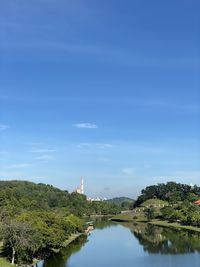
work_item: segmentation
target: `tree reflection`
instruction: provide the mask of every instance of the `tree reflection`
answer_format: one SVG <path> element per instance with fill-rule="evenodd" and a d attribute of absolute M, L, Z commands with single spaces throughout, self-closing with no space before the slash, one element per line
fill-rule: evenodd
<path fill-rule="evenodd" d="M 109 221 L 107 217 L 95 217 L 97 218 L 93 218 L 94 224 L 95 229 L 103 229 L 115 226 L 117 226 L 117 223 L 114 222 L 110 220 Z"/>
<path fill-rule="evenodd" d="M 171 228 L 157 227 L 149 224 L 139 223 L 131 226 L 131 231 L 138 240 L 141 245 L 143 246 L 144 250 L 150 253 L 173 254 L 180 254 L 189 253 L 200 252 L 200 234 L 191 231 L 179 230 L 169 229 Z"/>
<path fill-rule="evenodd" d="M 45 261 L 42 266 L 43 267 L 53 267 L 57 266 L 62 267 L 66 267 L 68 266 L 67 262 L 72 254 L 74 254 L 81 250 L 83 248 L 87 241 L 87 236 L 83 235 L 84 236 L 81 236 L 76 240 L 71 243 L 67 248 L 62 250 L 59 254 L 55 254 L 49 259 L 45 260 Z"/>

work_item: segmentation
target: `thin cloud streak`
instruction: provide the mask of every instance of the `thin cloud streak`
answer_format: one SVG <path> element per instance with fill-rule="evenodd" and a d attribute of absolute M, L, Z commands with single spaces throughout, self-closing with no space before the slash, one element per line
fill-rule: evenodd
<path fill-rule="evenodd" d="M 101 149 L 112 148 L 113 146 L 112 144 L 106 143 L 81 143 L 76 146 L 79 148 L 96 148 L 94 149 L 98 148 Z"/>
<path fill-rule="evenodd" d="M 53 149 L 33 149 L 29 151 L 32 153 L 36 153 L 40 154 L 47 153 L 53 153 L 57 151 Z"/>
<path fill-rule="evenodd" d="M 47 155 L 42 155 L 35 158 L 36 160 L 49 161 L 54 160 L 54 157 L 51 155 L 45 154 Z"/>
<path fill-rule="evenodd" d="M 128 175 L 133 175 L 134 174 L 136 169 L 131 167 L 132 168 L 128 167 L 130 168 L 125 168 L 122 170 L 123 174 Z"/>
<path fill-rule="evenodd" d="M 93 123 L 89 123 L 88 122 L 84 123 L 77 123 L 73 125 L 74 127 L 82 129 L 97 129 L 98 127 L 98 125 Z"/>
<path fill-rule="evenodd" d="M 26 163 L 18 163 L 20 164 L 15 164 L 7 166 L 6 169 L 22 169 L 32 166 L 32 164 Z"/>

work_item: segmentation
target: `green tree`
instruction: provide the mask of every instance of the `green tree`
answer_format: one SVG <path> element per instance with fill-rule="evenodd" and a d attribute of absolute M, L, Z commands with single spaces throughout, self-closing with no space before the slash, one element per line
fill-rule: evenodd
<path fill-rule="evenodd" d="M 3 225 L 2 228 L 2 236 L 4 245 L 10 252 L 11 263 L 14 265 L 16 258 L 18 262 L 25 259 L 25 260 L 30 261 L 32 258 L 32 256 L 38 248 L 37 241 L 37 235 L 33 228 L 28 224 L 24 222 L 19 222 L 15 220 L 13 220 L 8 223 Z"/>
<path fill-rule="evenodd" d="M 151 206 L 145 209 L 145 214 L 146 216 L 148 221 L 149 221 L 155 218 L 155 210 L 153 206 Z"/>

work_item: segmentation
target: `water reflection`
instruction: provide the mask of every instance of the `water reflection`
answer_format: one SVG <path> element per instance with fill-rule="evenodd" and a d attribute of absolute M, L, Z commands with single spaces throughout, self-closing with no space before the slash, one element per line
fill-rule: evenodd
<path fill-rule="evenodd" d="M 181 231 L 140 223 L 135 224 L 131 223 L 127 223 L 121 224 L 112 222 L 104 218 L 94 218 L 91 220 L 95 221 L 95 231 L 91 234 L 89 238 L 82 236 L 71 244 L 67 249 L 62 250 L 60 254 L 57 254 L 39 264 L 38 267 L 79 267 L 83 266 L 92 267 L 106 267 L 114 265 L 116 267 L 124 266 L 125 267 L 135 266 L 142 267 L 182 267 L 199 266 L 199 254 L 193 252 L 200 252 L 200 234 L 188 231 Z M 173 256 L 173 264 L 171 261 Z"/>
<path fill-rule="evenodd" d="M 131 225 L 131 231 L 135 237 L 139 240 L 140 245 L 142 245 L 144 250 L 150 253 L 171 254 L 182 254 L 189 253 L 200 252 L 200 233 L 196 233 L 191 231 L 176 230 L 168 228 L 158 227 L 151 225 L 143 223 L 140 223 Z"/>
<path fill-rule="evenodd" d="M 95 229 L 105 229 L 105 228 L 117 226 L 118 225 L 114 222 L 108 219 L 108 217 L 90 217 L 90 218 L 94 223 Z"/>
<path fill-rule="evenodd" d="M 71 255 L 78 252 L 83 248 L 87 241 L 87 237 L 85 236 L 81 236 L 71 244 L 69 245 L 67 249 L 64 249 L 58 254 L 53 255 L 50 259 L 45 260 L 45 262 L 38 265 L 38 267 L 57 267 L 55 266 L 64 267 L 68 267 L 68 266 L 67 262 Z"/>
<path fill-rule="evenodd" d="M 39 263 L 34 267 L 68 267 L 68 260 L 72 254 L 74 254 L 80 251 L 84 246 L 87 242 L 87 236 L 80 236 L 77 240 L 73 241 L 67 248 L 68 249 L 63 249 L 59 254 L 55 254 L 50 258 L 45 260 L 45 261 Z M 91 221 L 91 219 L 94 223 L 95 229 L 104 229 L 110 227 L 116 226 L 116 224 L 105 217 L 89 217 L 91 218 L 86 218 L 86 221 Z"/>

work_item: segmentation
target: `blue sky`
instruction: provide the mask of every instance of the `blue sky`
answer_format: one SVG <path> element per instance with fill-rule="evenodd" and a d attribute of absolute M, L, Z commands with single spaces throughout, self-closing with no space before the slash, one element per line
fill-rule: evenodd
<path fill-rule="evenodd" d="M 112 0 L 75 0 L 71 1 L 65 0 L 1 0 L 0 5 L 0 169 L 0 179 L 24 179 L 52 184 L 58 187 L 72 191 L 80 181 L 81 174 L 85 178 L 86 193 L 90 196 L 112 197 L 118 195 L 136 196 L 147 185 L 172 180 L 185 183 L 199 184 L 200 170 L 200 23 L 199 15 L 200 3 L 196 0 L 172 0 L 166 1 L 128 0 L 124 1 Z"/>

